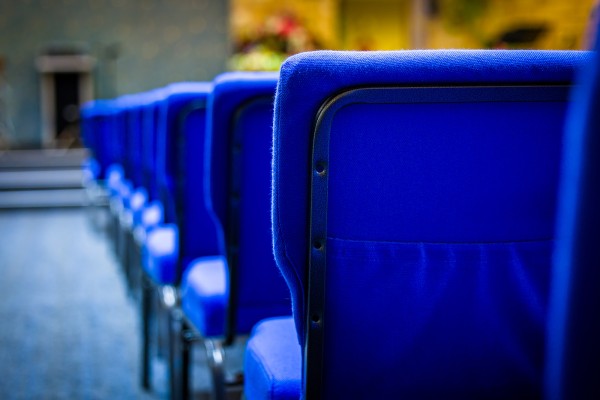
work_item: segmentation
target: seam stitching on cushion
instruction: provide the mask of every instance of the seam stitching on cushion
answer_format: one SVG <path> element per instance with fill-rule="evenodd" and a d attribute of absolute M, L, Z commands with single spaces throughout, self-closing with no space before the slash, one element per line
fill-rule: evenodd
<path fill-rule="evenodd" d="M 469 241 L 461 242 L 447 242 L 439 241 L 441 242 L 429 241 L 397 241 L 375 240 L 367 240 L 345 239 L 332 236 L 326 237 L 329 239 L 348 242 L 361 243 L 388 244 L 408 244 L 443 245 L 502 245 L 534 243 L 543 243 L 556 241 L 554 238 L 545 238 L 532 240 L 512 241 L 502 241 L 480 242 L 473 242 Z"/>

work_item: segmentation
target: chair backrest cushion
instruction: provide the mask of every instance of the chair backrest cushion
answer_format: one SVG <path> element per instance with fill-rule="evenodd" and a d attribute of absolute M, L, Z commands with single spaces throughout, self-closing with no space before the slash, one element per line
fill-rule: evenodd
<path fill-rule="evenodd" d="M 157 153 L 158 145 L 159 117 L 161 106 L 165 96 L 168 92 L 168 88 L 159 88 L 150 92 L 146 98 L 146 102 L 142 105 L 142 128 L 144 137 L 143 142 L 142 162 L 144 173 L 144 184 L 147 190 L 150 201 L 158 200 L 160 196 L 158 189 L 157 163 L 158 151 Z"/>
<path fill-rule="evenodd" d="M 274 73 L 247 73 L 237 72 L 222 74 L 216 78 L 214 90 L 209 100 L 209 108 L 207 157 L 206 202 L 220 228 L 221 254 L 226 254 L 228 246 L 238 247 L 237 264 L 233 279 L 237 285 L 235 299 L 237 310 L 236 332 L 248 333 L 256 322 L 269 316 L 290 315 L 289 292 L 275 264 L 271 244 L 270 211 L 270 188 L 273 102 L 278 75 Z M 232 202 L 240 203 L 232 208 Z"/>
<path fill-rule="evenodd" d="M 598 317 L 600 310 L 600 250 L 598 246 L 600 234 L 600 138 L 600 59 L 598 53 L 600 49 L 600 28 L 595 26 L 596 34 L 594 58 L 579 76 L 568 116 L 561 174 L 561 186 L 557 227 L 557 243 L 554 263 L 548 332 L 546 383 L 546 399 L 600 398 L 600 383 L 596 377 L 600 374 L 600 323 Z"/>
<path fill-rule="evenodd" d="M 193 102 L 205 102 L 208 95 L 212 89 L 212 84 L 204 82 L 182 82 L 171 84 L 166 88 L 167 92 L 160 106 L 157 137 L 157 154 L 156 169 L 158 188 L 165 212 L 165 222 L 178 223 L 178 219 L 184 217 L 177 212 L 178 206 L 183 201 L 182 194 L 178 187 L 181 176 L 181 161 L 185 148 L 180 145 L 184 139 L 185 131 L 182 122 L 184 117 L 183 113 L 188 111 L 186 107 L 193 106 Z M 203 165 L 201 157 L 204 155 L 203 148 L 198 148 L 196 157 L 200 161 L 199 168 Z M 196 134 L 204 136 L 205 125 L 201 123 L 197 128 Z M 202 176 L 202 169 L 197 171 Z"/>
<path fill-rule="evenodd" d="M 274 134 L 273 224 L 275 256 L 292 292 L 293 309 L 301 346 L 306 344 L 308 276 L 310 226 L 307 215 L 321 215 L 326 227 L 326 261 L 323 323 L 324 396 L 381 396 L 458 397 L 487 395 L 491 391 L 499 397 L 518 394 L 534 395 L 540 391 L 546 306 L 553 233 L 555 199 L 566 91 L 575 70 L 587 56 L 572 52 L 415 51 L 368 53 L 317 52 L 293 57 L 283 65 L 276 102 Z M 309 210 L 310 181 L 326 175 L 327 195 Z M 324 158 L 313 163 L 310 146 L 322 146 L 312 136 L 314 126 L 328 138 Z"/>

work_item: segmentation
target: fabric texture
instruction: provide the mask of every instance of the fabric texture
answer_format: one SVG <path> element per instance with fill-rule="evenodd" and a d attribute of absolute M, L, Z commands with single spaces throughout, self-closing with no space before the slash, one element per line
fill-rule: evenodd
<path fill-rule="evenodd" d="M 598 207 L 600 200 L 600 161 L 599 157 L 600 149 L 600 61 L 597 53 L 600 48 L 600 29 L 597 29 L 596 48 L 593 59 L 580 74 L 569 112 L 563 157 L 561 189 L 557 225 L 557 248 L 554 261 L 552 294 L 548 330 L 548 367 L 546 371 L 546 395 L 548 399 L 600 398 L 600 387 L 597 377 L 600 373 L 600 346 L 597 339 L 600 334 L 600 324 L 597 317 L 600 311 L 600 292 L 597 287 L 600 280 L 598 241 L 600 234 L 600 213 Z"/>
<path fill-rule="evenodd" d="M 177 273 L 176 269 L 178 256 L 178 238 L 179 234 L 177 226 L 173 224 L 166 224 L 151 229 L 147 234 L 145 245 L 142 249 L 142 253 L 143 261 L 142 265 L 146 274 L 158 285 L 172 284 L 176 283 Z"/>
<path fill-rule="evenodd" d="M 158 201 L 147 202 L 141 213 L 139 224 L 146 231 L 160 224 L 162 224 L 163 220 L 163 209 L 161 203 Z"/>
<path fill-rule="evenodd" d="M 143 188 L 140 187 L 134 191 L 132 195 L 129 204 L 129 208 L 132 214 L 132 223 L 134 227 L 139 225 L 141 222 L 142 214 L 144 210 L 147 203 L 147 191 Z"/>
<path fill-rule="evenodd" d="M 106 131 L 109 125 L 108 121 L 113 111 L 111 107 L 111 101 L 107 100 L 95 100 L 86 103 L 81 109 L 81 123 L 82 139 L 86 147 L 90 150 L 92 157 L 98 164 L 98 169 L 94 179 L 104 180 L 106 175 L 107 168 L 116 161 L 110 152 L 109 133 Z"/>
<path fill-rule="evenodd" d="M 227 273 L 226 260 L 221 256 L 197 258 L 189 267 L 184 274 L 181 287 L 181 306 L 184 313 L 196 328 L 206 337 L 222 336 L 225 320 L 225 312 L 227 300 Z"/>
<path fill-rule="evenodd" d="M 551 256 L 553 248 L 552 240 L 490 244 L 403 243 L 356 241 L 330 238 L 328 242 L 327 282 L 334 280 L 340 283 L 328 285 L 324 312 L 325 334 L 324 362 L 327 373 L 324 388 L 324 398 L 390 398 L 395 396 L 410 398 L 536 398 L 540 397 L 544 358 L 544 340 Z M 376 351 L 364 341 L 378 347 L 381 351 Z"/>
<path fill-rule="evenodd" d="M 121 183 L 123 179 L 123 172 L 121 164 L 112 164 L 107 168 L 106 175 L 106 185 L 108 192 L 109 196 L 111 197 L 115 196 Z"/>
<path fill-rule="evenodd" d="M 308 298 L 309 200 L 311 171 L 320 169 L 311 162 L 313 128 L 318 125 L 328 137 L 328 154 L 321 175 L 328 177 L 327 197 L 315 205 L 315 213 L 322 213 L 327 232 L 324 311 L 323 398 L 478 398 L 537 397 L 541 396 L 551 252 L 553 248 L 556 198 L 566 100 L 538 87 L 570 85 L 575 72 L 590 58 L 587 52 L 493 51 L 323 52 L 304 53 L 290 58 L 282 66 L 275 104 L 274 127 L 272 220 L 274 254 L 290 289 L 298 342 L 305 352 Z M 396 88 L 393 95 L 381 89 L 337 109 L 332 106 L 344 99 L 345 92 L 366 87 Z M 468 87 L 468 96 L 454 95 Z"/>
<path fill-rule="evenodd" d="M 178 251 L 165 267 L 169 272 L 160 279 L 156 277 L 157 282 L 178 284 L 185 269 L 190 261 L 197 257 L 215 255 L 216 241 L 212 221 L 208 218 L 204 204 L 203 190 L 204 144 L 206 109 L 204 105 L 207 97 L 212 89 L 212 84 L 203 82 L 183 82 L 170 85 L 159 94 L 160 99 L 154 114 L 146 115 L 147 118 L 156 118 L 156 147 L 157 158 L 155 168 L 157 190 L 162 208 L 162 222 L 176 225 L 178 234 Z"/>
<path fill-rule="evenodd" d="M 165 96 L 168 92 L 166 88 L 158 88 L 146 94 L 145 101 L 141 105 L 143 141 L 142 146 L 142 157 L 143 185 L 147 190 L 150 201 L 158 200 L 159 196 L 156 170 L 157 148 L 158 117 L 160 107 Z"/>
<path fill-rule="evenodd" d="M 286 400 L 299 399 L 301 395 L 301 348 L 297 342 L 295 326 L 292 317 L 272 318 L 263 320 L 254 327 L 247 345 L 244 361 L 245 383 L 244 391 L 247 400 L 272 400 L 277 399 Z"/>
<path fill-rule="evenodd" d="M 165 89 L 166 93 L 160 105 L 158 119 L 156 169 L 158 190 L 165 212 L 165 221 L 169 223 L 178 223 L 177 204 L 181 201 L 178 197 L 177 189 L 178 175 L 177 160 L 184 156 L 181 148 L 177 147 L 184 135 L 183 128 L 180 122 L 181 114 L 191 102 L 205 100 L 212 87 L 211 83 L 201 82 L 180 82 L 171 84 Z M 193 149 L 197 151 L 196 157 L 203 156 L 203 149 Z M 197 128 L 203 133 L 204 124 L 200 124 Z"/>
<path fill-rule="evenodd" d="M 278 74 L 268 73 L 225 73 L 215 79 L 213 91 L 208 100 L 207 130 L 204 175 L 204 197 L 208 212 L 217 232 L 216 242 L 218 253 L 225 256 L 228 246 L 238 246 L 236 274 L 227 276 L 235 276 L 236 297 L 235 310 L 235 334 L 248 334 L 255 323 L 264 318 L 273 316 L 290 315 L 289 292 L 274 262 L 272 253 L 269 211 L 272 104 Z M 238 218 L 230 218 L 228 210 L 233 201 L 238 204 Z M 205 324 L 197 327 L 203 334 L 214 333 L 218 330 L 202 331 L 207 328 Z M 225 324 L 219 327 L 219 334 L 224 334 Z M 201 312 L 188 307 L 189 313 Z M 205 307 L 199 301 L 197 307 Z M 228 286 L 233 282 L 228 278 Z M 233 239 L 239 243 L 230 243 Z"/>
<path fill-rule="evenodd" d="M 350 52 L 318 51 L 291 56 L 283 65 L 277 91 L 274 120 L 274 162 L 272 207 L 273 243 L 275 256 L 291 291 L 293 309 L 300 343 L 304 343 L 305 299 L 304 275 L 307 263 L 308 201 L 305 183 L 309 182 L 308 168 L 310 137 L 317 112 L 325 101 L 344 90 L 368 86 L 489 85 L 506 84 L 569 83 L 576 72 L 590 56 L 584 52 L 554 51 L 408 51 L 386 52 Z"/>

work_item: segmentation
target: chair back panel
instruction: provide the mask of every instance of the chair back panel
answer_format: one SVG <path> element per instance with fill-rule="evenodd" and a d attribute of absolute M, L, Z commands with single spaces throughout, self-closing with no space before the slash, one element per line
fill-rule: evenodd
<path fill-rule="evenodd" d="M 142 103 L 144 94 L 138 94 L 136 97 L 136 103 L 128 111 L 128 128 L 131 137 L 130 142 L 130 147 L 128 152 L 128 156 L 131 161 L 131 176 L 130 178 L 135 188 L 141 187 L 143 184 L 143 177 L 142 154 L 143 149 L 142 112 Z"/>
<path fill-rule="evenodd" d="M 319 109 L 331 98 L 346 90 L 363 87 L 400 86 L 407 87 L 422 86 L 453 86 L 563 84 L 570 82 L 576 70 L 582 66 L 590 55 L 584 52 L 554 51 L 448 51 L 343 52 L 327 51 L 311 52 L 290 57 L 282 67 L 275 100 L 272 215 L 274 250 L 277 263 L 290 288 L 295 322 L 301 345 L 305 342 L 307 274 L 309 248 L 309 191 L 308 186 L 313 168 L 306 164 L 310 158 L 311 136 Z"/>
<path fill-rule="evenodd" d="M 559 201 L 557 228 L 557 242 L 554 260 L 548 331 L 546 382 L 546 398 L 552 400 L 586 398 L 600 398 L 600 346 L 598 342 L 600 327 L 598 316 L 600 312 L 600 254 L 598 245 L 600 236 L 600 142 L 600 70 L 600 29 L 597 22 L 594 57 L 579 75 L 567 119 Z M 595 14 L 599 11 L 597 4 Z"/>
<path fill-rule="evenodd" d="M 282 67 L 275 106 L 272 217 L 275 258 L 290 288 L 297 331 L 303 354 L 305 396 L 331 398 L 439 398 L 540 396 L 545 324 L 561 136 L 568 87 L 575 72 L 590 56 L 582 52 L 498 51 L 411 51 L 407 52 L 312 52 L 291 57 Z"/>
<path fill-rule="evenodd" d="M 209 100 L 208 142 L 207 149 L 206 203 L 219 228 L 221 254 L 227 255 L 229 263 L 229 305 L 226 334 L 229 340 L 237 333 L 249 333 L 253 325 L 262 319 L 271 316 L 290 315 L 289 292 L 276 266 L 272 252 L 270 222 L 271 164 L 273 100 L 278 74 L 270 73 L 238 73 L 224 73 L 216 78 L 214 90 Z"/>
<path fill-rule="evenodd" d="M 195 258 L 218 254 L 219 248 L 214 221 L 210 216 L 204 203 L 204 179 L 205 162 L 204 158 L 206 139 L 206 103 L 198 104 L 181 115 L 180 123 L 182 124 L 183 133 L 178 143 L 178 153 L 182 156 L 177 160 L 178 188 L 179 193 L 176 197 L 181 199 L 179 212 L 182 217 L 180 221 L 180 253 L 182 257 L 182 265 L 186 265 Z"/>
<path fill-rule="evenodd" d="M 248 333 L 256 322 L 268 317 L 290 314 L 289 291 L 276 266 L 272 250 L 270 216 L 272 136 L 273 97 L 269 96 L 257 99 L 241 107 L 235 116 L 234 133 L 239 139 L 239 153 L 235 154 L 237 147 L 234 142 L 233 168 L 239 169 L 240 197 L 238 229 L 239 241 L 238 266 L 238 308 L 244 311 L 238 312 L 238 330 Z"/>
<path fill-rule="evenodd" d="M 151 201 L 160 199 L 157 168 L 158 146 L 159 117 L 164 94 L 163 88 L 162 95 L 158 94 L 153 101 L 143 107 L 143 126 L 145 138 L 144 141 L 144 158 L 145 180 L 150 202 Z"/>
<path fill-rule="evenodd" d="M 178 212 L 178 205 L 183 202 L 182 191 L 178 189 L 181 173 L 180 168 L 185 163 L 181 161 L 186 155 L 179 152 L 184 149 L 178 144 L 185 138 L 184 124 L 181 119 L 186 117 L 182 114 L 188 112 L 193 103 L 198 101 L 205 102 L 206 98 L 212 87 L 210 83 L 196 82 L 182 82 L 169 85 L 168 92 L 160 105 L 157 147 L 157 153 L 156 170 L 160 196 L 165 212 L 165 223 L 179 223 L 182 218 L 186 218 Z M 202 137 L 206 125 L 202 124 L 195 128 Z M 204 153 L 201 147 L 196 157 L 202 157 Z"/>
<path fill-rule="evenodd" d="M 333 237 L 356 240 L 381 240 L 423 242 L 487 242 L 544 240 L 552 238 L 555 198 L 551 195 L 556 188 L 561 137 L 565 111 L 565 90 L 562 102 L 494 102 L 349 105 L 338 111 L 331 128 L 328 212 L 328 234 Z"/>
<path fill-rule="evenodd" d="M 324 312 L 323 397 L 378 396 L 473 398 L 487 395 L 493 386 L 498 397 L 539 394 L 544 357 L 544 335 L 561 142 L 567 89 L 541 90 L 538 101 L 522 101 L 526 91 L 535 92 L 539 88 L 466 88 L 473 101 L 452 101 L 464 95 L 450 89 L 440 90 L 440 97 L 413 104 L 420 91 L 398 89 L 398 103 L 350 103 L 334 113 L 330 126 L 328 174 L 326 266 Z M 377 353 L 364 342 L 376 343 L 385 350 Z M 499 90 L 504 101 L 492 101 Z M 360 365 L 370 365 L 366 378 Z M 351 363 L 346 354 L 353 348 Z M 435 88 L 422 88 L 431 93 Z"/>

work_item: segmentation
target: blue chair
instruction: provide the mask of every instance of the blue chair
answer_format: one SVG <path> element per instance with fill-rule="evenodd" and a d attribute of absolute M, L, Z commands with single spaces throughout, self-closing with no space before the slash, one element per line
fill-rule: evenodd
<path fill-rule="evenodd" d="M 160 153 L 157 150 L 157 133 L 160 122 L 158 116 L 167 92 L 172 92 L 173 88 L 182 84 L 174 84 L 167 88 L 162 88 L 136 95 L 134 101 L 126 111 L 127 125 L 129 134 L 128 159 L 130 163 L 130 169 L 131 184 L 134 189 L 124 204 L 124 210 L 121 230 L 124 234 L 125 245 L 124 256 L 124 263 L 128 283 L 133 295 L 137 298 L 141 288 L 142 256 L 142 250 L 146 245 L 147 233 L 163 221 L 163 206 L 158 189 L 160 185 L 160 177 L 165 175 L 157 172 L 157 160 Z M 188 89 L 194 85 L 188 84 Z"/>
<path fill-rule="evenodd" d="M 83 143 L 90 153 L 88 158 L 84 163 L 84 178 L 87 181 L 95 181 L 102 185 L 108 165 L 108 144 L 102 128 L 105 123 L 106 118 L 106 114 L 110 109 L 109 101 L 103 100 L 95 100 L 85 103 L 81 108 L 81 128 Z"/>
<path fill-rule="evenodd" d="M 116 131 L 118 131 L 121 147 L 123 174 L 112 201 L 117 227 L 116 243 L 117 257 L 121 264 L 130 294 L 137 298 L 139 293 L 139 271 L 140 257 L 138 247 L 134 238 L 134 231 L 140 220 L 148 199 L 143 163 L 143 154 L 146 124 L 144 111 L 147 104 L 156 101 L 155 93 L 139 93 L 137 94 L 123 96 L 117 100 L 118 110 L 115 116 Z"/>
<path fill-rule="evenodd" d="M 563 121 L 573 72 L 588 56 L 575 52 L 495 51 L 410 51 L 406 52 L 312 52 L 291 57 L 283 64 L 275 102 L 273 168 L 272 224 L 275 259 L 291 291 L 293 318 L 264 320 L 255 328 L 248 344 L 245 361 L 246 382 L 245 393 L 248 400 L 291 398 L 533 398 L 541 396 L 547 304 Z"/>
<path fill-rule="evenodd" d="M 122 206 L 120 198 L 124 196 L 129 190 L 125 180 L 125 174 L 123 165 L 123 161 L 125 156 L 124 145 L 125 133 L 120 115 L 126 102 L 125 98 L 121 97 L 116 99 L 108 100 L 105 117 L 101 128 L 107 144 L 107 167 L 105 173 L 105 186 L 109 204 L 109 238 L 116 256 L 120 252 L 118 244 L 120 225 L 119 218 Z"/>
<path fill-rule="evenodd" d="M 147 110 L 147 118 L 156 118 L 156 165 L 151 167 L 156 175 L 155 188 L 151 188 L 150 193 L 158 197 L 155 212 L 162 214 L 162 222 L 146 232 L 142 245 L 142 265 L 145 277 L 142 286 L 142 385 L 146 388 L 150 388 L 150 351 L 151 319 L 157 319 L 159 328 L 165 325 L 163 338 L 168 335 L 167 323 L 171 307 L 175 306 L 177 299 L 177 288 L 183 271 L 191 259 L 212 254 L 207 252 L 204 237 L 209 230 L 209 217 L 204 217 L 202 186 L 205 124 L 206 114 L 206 99 L 212 88 L 211 83 L 193 82 L 174 83 L 164 89 L 155 108 Z M 162 306 L 153 309 L 152 305 L 157 303 Z"/>
<path fill-rule="evenodd" d="M 142 278 L 142 251 L 146 244 L 146 239 L 149 232 L 163 222 L 163 208 L 158 191 L 158 182 L 156 170 L 157 144 L 158 116 L 165 94 L 169 89 L 159 88 L 140 95 L 135 110 L 139 133 L 137 140 L 137 175 L 134 179 L 138 185 L 131 197 L 127 211 L 128 254 L 127 263 L 127 270 L 131 288 L 135 298 L 139 298 L 141 294 Z"/>
<path fill-rule="evenodd" d="M 107 118 L 107 114 L 110 114 L 110 102 L 106 100 L 94 100 L 83 105 L 81 109 L 81 127 L 83 142 L 89 152 L 89 156 L 84 162 L 82 166 L 83 184 L 85 191 L 87 207 L 90 212 L 90 216 L 94 227 L 100 230 L 106 229 L 105 216 L 105 209 L 107 205 L 106 186 L 105 178 L 107 169 L 109 165 L 109 154 L 108 150 L 109 146 L 106 133 Z"/>
<path fill-rule="evenodd" d="M 110 138 L 114 160 L 113 164 L 109 167 L 108 188 L 109 202 L 112 224 L 112 239 L 116 257 L 126 277 L 125 262 L 125 235 L 122 227 L 125 217 L 125 212 L 134 189 L 131 179 L 132 167 L 129 152 L 132 146 L 132 134 L 128 116 L 129 109 L 135 105 L 136 95 L 128 94 L 112 100 L 112 114 L 110 118 Z"/>
<path fill-rule="evenodd" d="M 205 180 L 205 203 L 211 220 L 215 224 L 214 239 L 204 243 L 212 246 L 213 256 L 197 258 L 184 272 L 181 285 L 181 304 L 184 320 L 175 320 L 172 326 L 174 335 L 172 341 L 177 346 L 173 349 L 174 393 L 176 398 L 186 398 L 189 394 L 189 354 L 191 341 L 200 340 L 209 354 L 209 365 L 212 371 L 216 398 L 225 398 L 226 384 L 239 385 L 238 378 L 227 379 L 223 368 L 224 346 L 232 345 L 237 338 L 247 336 L 255 323 L 267 317 L 290 315 L 289 291 L 276 267 L 272 253 L 270 227 L 271 139 L 273 100 L 278 75 L 271 73 L 237 73 L 224 73 L 215 79 L 213 91 L 209 97 L 208 110 Z"/>
<path fill-rule="evenodd" d="M 157 150 L 157 142 L 160 110 L 165 96 L 168 92 L 168 88 L 159 88 L 148 93 L 147 100 L 142 106 L 142 130 L 144 137 L 143 139 L 142 154 L 143 186 L 147 189 L 147 202 L 139 214 L 134 214 L 134 224 L 137 229 L 136 239 L 139 245 L 144 243 L 147 232 L 153 227 L 163 222 L 163 207 L 160 201 L 159 187 L 156 170 Z"/>
<path fill-rule="evenodd" d="M 121 246 L 121 261 L 130 293 L 136 298 L 139 293 L 139 285 L 140 255 L 134 237 L 134 230 L 137 222 L 148 200 L 148 193 L 145 186 L 142 153 L 144 145 L 144 105 L 155 98 L 151 94 L 140 93 L 133 96 L 130 102 L 123 111 L 123 115 L 126 134 L 126 153 L 124 162 L 126 179 L 131 189 L 121 200 L 123 206 L 120 220 Z"/>
<path fill-rule="evenodd" d="M 566 399 L 583 399 L 600 398 L 600 346 L 598 342 L 600 335 L 600 255 L 598 248 L 600 233 L 600 141 L 600 64 L 597 52 L 600 48 L 600 29 L 596 41 L 596 50 L 593 59 L 582 73 L 575 91 L 569 114 L 566 132 L 557 228 L 557 242 L 554 263 L 553 280 L 548 332 L 546 383 L 546 397 L 553 400 Z"/>

